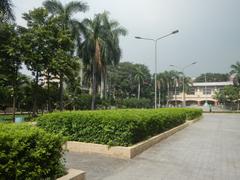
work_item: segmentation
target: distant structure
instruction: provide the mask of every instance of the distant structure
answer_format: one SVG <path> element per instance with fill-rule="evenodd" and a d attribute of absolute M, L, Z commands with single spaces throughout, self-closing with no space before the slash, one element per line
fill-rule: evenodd
<path fill-rule="evenodd" d="M 226 82 L 201 82 L 193 83 L 193 85 L 188 93 L 185 93 L 185 98 L 186 106 L 190 106 L 194 105 L 203 106 L 207 101 L 207 103 L 215 106 L 219 104 L 219 102 L 215 99 L 214 98 L 215 92 L 217 92 L 224 88 L 224 86 L 232 85 L 234 84 L 233 81 L 228 81 Z M 169 103 L 173 105 L 181 105 L 183 101 L 183 96 L 182 92 L 176 92 L 171 98 L 170 102 Z"/>

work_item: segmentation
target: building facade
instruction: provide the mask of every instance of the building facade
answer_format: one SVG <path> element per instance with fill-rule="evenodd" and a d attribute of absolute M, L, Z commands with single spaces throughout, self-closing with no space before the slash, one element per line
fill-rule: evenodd
<path fill-rule="evenodd" d="M 205 102 L 206 102 L 215 106 L 219 104 L 219 102 L 215 99 L 214 98 L 215 92 L 219 91 L 225 87 L 223 86 L 233 85 L 233 83 L 232 81 L 229 81 L 225 82 L 205 82 L 193 83 L 193 85 L 188 93 L 183 94 L 182 92 L 178 92 L 173 95 L 172 96 L 169 103 L 176 106 L 182 104 L 185 98 L 185 100 L 186 106 L 190 106 L 195 105 L 201 106 L 205 104 Z"/>

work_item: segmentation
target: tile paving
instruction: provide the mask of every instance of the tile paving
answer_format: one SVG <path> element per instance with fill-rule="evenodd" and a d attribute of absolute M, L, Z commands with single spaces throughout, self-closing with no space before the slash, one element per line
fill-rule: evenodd
<path fill-rule="evenodd" d="M 107 157 L 96 154 L 74 153 L 66 153 L 67 167 L 69 167 L 83 170 L 87 172 L 87 180 L 170 180 L 240 180 L 240 114 L 204 114 L 203 119 L 197 122 L 159 143 L 154 146 L 133 159 L 129 160 L 125 160 Z"/>

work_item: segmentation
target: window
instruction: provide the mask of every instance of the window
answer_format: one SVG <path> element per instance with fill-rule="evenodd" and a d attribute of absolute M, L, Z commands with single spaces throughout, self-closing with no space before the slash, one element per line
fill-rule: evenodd
<path fill-rule="evenodd" d="M 203 94 L 206 95 L 210 95 L 212 91 L 212 88 L 211 87 L 207 87 L 203 89 Z"/>

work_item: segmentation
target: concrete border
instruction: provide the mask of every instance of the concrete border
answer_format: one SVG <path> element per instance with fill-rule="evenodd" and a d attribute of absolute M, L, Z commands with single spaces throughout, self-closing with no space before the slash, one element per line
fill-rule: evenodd
<path fill-rule="evenodd" d="M 64 176 L 57 179 L 58 180 L 85 180 L 85 175 L 86 173 L 84 171 L 75 169 L 69 169 L 68 172 L 68 174 Z"/>
<path fill-rule="evenodd" d="M 72 141 L 67 141 L 64 146 L 64 149 L 69 151 L 71 152 L 92 153 L 97 153 L 117 158 L 126 159 L 130 159 L 141 153 L 149 148 L 154 145 L 158 143 L 162 140 L 189 126 L 190 125 L 201 119 L 201 117 L 200 117 L 193 120 L 187 121 L 183 124 L 180 125 L 174 128 L 160 134 L 138 143 L 132 146 L 127 147 L 119 146 L 113 146 L 111 147 L 107 145 L 80 142 Z"/>

